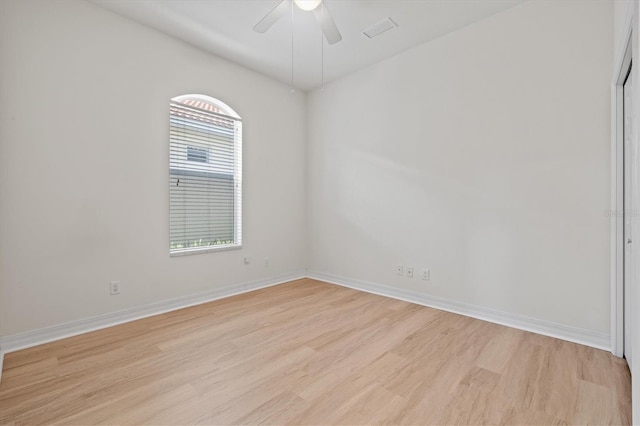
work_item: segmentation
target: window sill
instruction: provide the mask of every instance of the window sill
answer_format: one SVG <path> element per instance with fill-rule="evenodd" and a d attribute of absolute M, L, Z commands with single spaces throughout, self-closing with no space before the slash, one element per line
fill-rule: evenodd
<path fill-rule="evenodd" d="M 233 250 L 242 248 L 242 244 L 228 244 L 226 245 L 209 246 L 186 249 L 179 249 L 170 251 L 170 257 L 175 257 L 189 255 L 205 253 L 222 251 Z"/>

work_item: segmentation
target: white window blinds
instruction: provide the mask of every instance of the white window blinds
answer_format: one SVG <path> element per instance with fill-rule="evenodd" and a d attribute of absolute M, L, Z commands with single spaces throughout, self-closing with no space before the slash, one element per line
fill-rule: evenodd
<path fill-rule="evenodd" d="M 234 113 L 221 108 L 213 98 L 209 103 L 200 95 L 196 97 L 175 97 L 170 103 L 170 175 L 169 184 L 170 254 L 182 254 L 241 246 L 241 194 L 242 122 Z"/>

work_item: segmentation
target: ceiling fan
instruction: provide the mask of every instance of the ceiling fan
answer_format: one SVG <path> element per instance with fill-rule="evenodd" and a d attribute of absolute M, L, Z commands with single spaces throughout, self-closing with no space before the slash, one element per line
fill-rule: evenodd
<path fill-rule="evenodd" d="M 302 10 L 307 11 L 313 11 L 317 20 L 321 25 L 324 36 L 329 44 L 334 44 L 343 39 L 334 21 L 323 0 L 293 0 L 293 3 Z M 269 28 L 289 11 L 291 7 L 291 0 L 283 0 L 274 8 L 252 28 L 259 33 L 265 33 Z"/>

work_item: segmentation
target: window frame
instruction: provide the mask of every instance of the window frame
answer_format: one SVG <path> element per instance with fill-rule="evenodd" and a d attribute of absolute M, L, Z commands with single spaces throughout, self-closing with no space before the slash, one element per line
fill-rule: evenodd
<path fill-rule="evenodd" d="M 207 103 L 220 112 L 214 112 L 186 104 L 190 108 L 194 108 L 208 114 L 230 120 L 234 122 L 233 141 L 233 172 L 232 176 L 233 186 L 233 243 L 217 244 L 194 247 L 172 248 L 171 202 L 172 196 L 170 188 L 169 193 L 169 253 L 170 257 L 231 250 L 242 249 L 242 180 L 242 119 L 233 109 L 223 102 L 210 96 L 199 94 L 187 94 L 174 97 L 170 99 L 169 126 L 169 183 L 172 178 L 172 161 L 176 161 L 171 155 L 171 148 L 173 144 L 171 133 L 173 128 L 172 120 L 171 103 L 184 103 L 184 101 L 199 101 Z M 207 146 L 206 151 L 207 164 L 212 157 L 212 148 Z M 205 162 L 191 161 L 187 161 L 196 164 L 206 164 Z M 185 159 L 187 155 L 188 145 L 185 145 Z M 203 149 L 198 146 L 194 149 Z"/>

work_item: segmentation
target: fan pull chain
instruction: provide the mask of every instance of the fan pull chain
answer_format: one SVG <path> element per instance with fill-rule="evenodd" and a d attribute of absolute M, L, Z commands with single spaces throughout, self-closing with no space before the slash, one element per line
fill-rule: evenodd
<path fill-rule="evenodd" d="M 291 93 L 294 93 L 294 38 L 294 2 L 295 1 L 291 0 Z"/>
<path fill-rule="evenodd" d="M 324 33 L 323 29 L 324 19 L 324 2 L 322 2 L 321 5 L 321 23 L 320 27 L 321 33 L 321 93 L 324 93 Z"/>

